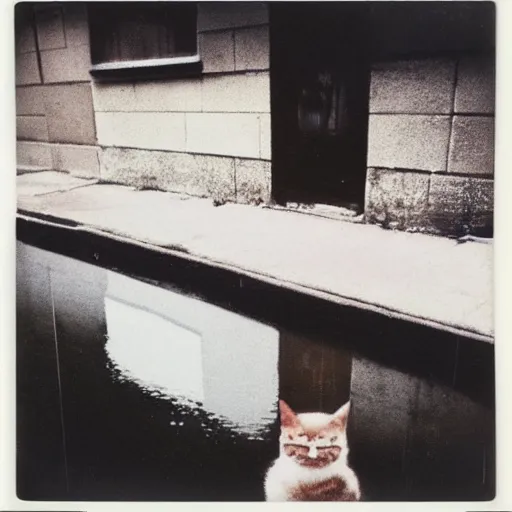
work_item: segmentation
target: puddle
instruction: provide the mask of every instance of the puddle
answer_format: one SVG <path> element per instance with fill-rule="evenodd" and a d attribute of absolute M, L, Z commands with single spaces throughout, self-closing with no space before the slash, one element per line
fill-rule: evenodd
<path fill-rule="evenodd" d="M 200 299 L 201 293 L 181 290 L 172 283 L 132 277 L 18 242 L 17 268 L 18 362 L 17 370 L 18 438 L 17 490 L 22 500 L 262 501 L 265 470 L 278 454 L 278 398 L 286 400 L 297 411 L 333 412 L 350 398 L 353 404 L 349 425 L 350 462 L 361 481 L 364 499 L 371 501 L 452 500 L 489 500 L 494 494 L 494 401 L 481 391 L 475 377 L 492 374 L 493 356 L 490 345 L 456 339 L 428 358 L 420 357 L 429 339 L 407 339 L 413 349 L 399 351 L 388 332 L 404 333 L 399 321 L 391 331 L 379 328 L 379 323 L 349 319 L 342 330 L 332 329 L 319 309 L 309 308 L 309 318 L 283 304 L 282 311 L 263 301 L 257 304 L 262 316 L 243 314 L 239 301 L 228 299 L 226 307 Z M 222 282 L 204 282 L 204 287 L 222 287 Z"/>

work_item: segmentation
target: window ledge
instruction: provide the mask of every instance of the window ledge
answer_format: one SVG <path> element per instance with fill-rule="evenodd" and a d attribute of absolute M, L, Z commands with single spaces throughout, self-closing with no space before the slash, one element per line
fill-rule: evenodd
<path fill-rule="evenodd" d="M 202 63 L 198 54 L 189 56 L 126 61 L 108 62 L 93 65 L 90 70 L 90 74 L 98 81 L 118 81 L 159 79 L 173 77 L 181 77 L 200 76 L 202 72 Z"/>

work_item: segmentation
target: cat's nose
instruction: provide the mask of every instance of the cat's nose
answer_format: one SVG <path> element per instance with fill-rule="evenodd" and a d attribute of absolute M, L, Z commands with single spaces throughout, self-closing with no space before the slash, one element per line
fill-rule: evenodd
<path fill-rule="evenodd" d="M 313 459 L 317 458 L 318 452 L 317 453 L 317 449 L 315 446 L 311 446 L 309 450 L 308 457 Z"/>

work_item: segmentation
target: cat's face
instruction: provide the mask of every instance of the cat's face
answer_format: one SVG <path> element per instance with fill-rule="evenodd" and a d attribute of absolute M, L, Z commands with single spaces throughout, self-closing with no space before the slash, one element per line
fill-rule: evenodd
<path fill-rule="evenodd" d="M 282 453 L 302 466 L 312 468 L 319 468 L 326 467 L 341 458 L 346 459 L 348 451 L 346 431 L 350 402 L 348 402 L 332 415 L 323 413 L 310 413 L 296 414 L 282 399 L 279 403 L 281 422 L 281 434 L 280 441 Z"/>

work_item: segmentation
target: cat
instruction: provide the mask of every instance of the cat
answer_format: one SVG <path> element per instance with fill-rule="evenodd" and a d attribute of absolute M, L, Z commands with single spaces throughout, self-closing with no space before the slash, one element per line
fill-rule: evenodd
<path fill-rule="evenodd" d="M 284 401 L 280 400 L 279 405 L 281 422 L 280 453 L 267 472 L 265 479 L 265 491 L 266 501 L 359 501 L 361 497 L 360 485 L 357 476 L 347 464 L 348 449 L 346 429 L 350 405 L 349 401 L 333 414 L 317 413 L 296 414 Z"/>

